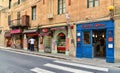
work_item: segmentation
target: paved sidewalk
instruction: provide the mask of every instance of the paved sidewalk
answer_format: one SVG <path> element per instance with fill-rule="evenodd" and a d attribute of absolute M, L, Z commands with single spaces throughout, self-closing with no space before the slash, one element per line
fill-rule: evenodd
<path fill-rule="evenodd" d="M 0 45 L 0 49 L 8 50 L 13 51 L 25 53 L 38 55 L 43 56 L 55 58 L 62 59 L 74 62 L 83 64 L 97 66 L 102 67 L 115 68 L 120 69 L 120 62 L 118 63 L 106 63 L 106 60 L 105 59 L 95 58 L 90 59 L 86 58 L 78 58 L 69 56 L 62 54 L 56 54 L 46 53 L 32 52 L 23 50 L 10 48 L 6 47 L 1 47 Z"/>

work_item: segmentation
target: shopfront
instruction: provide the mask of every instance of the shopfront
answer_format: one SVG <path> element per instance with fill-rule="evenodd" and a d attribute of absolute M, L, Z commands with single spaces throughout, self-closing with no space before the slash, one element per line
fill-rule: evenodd
<path fill-rule="evenodd" d="M 28 29 L 30 30 L 25 30 L 23 31 L 24 37 L 24 45 L 23 43 L 24 49 L 30 50 L 30 46 L 29 39 L 31 38 L 35 39 L 34 47 L 34 51 L 39 51 L 38 44 L 39 40 L 38 42 L 38 33 L 37 29 Z"/>
<path fill-rule="evenodd" d="M 7 47 L 11 47 L 12 44 L 10 31 L 6 31 L 4 36 L 5 38 L 5 46 Z"/>
<path fill-rule="evenodd" d="M 12 46 L 13 48 L 22 49 L 22 33 L 21 29 L 12 29 L 10 32 L 10 33 L 12 37 Z"/>
<path fill-rule="evenodd" d="M 79 24 L 77 24 L 77 33 L 76 38 L 77 42 L 75 43 L 77 43 L 76 52 L 76 56 L 79 58 L 97 58 L 95 57 L 100 58 L 105 58 L 107 62 L 114 62 L 114 21 L 112 20 L 108 20 L 104 21 L 94 22 Z"/>
<path fill-rule="evenodd" d="M 50 29 L 53 33 L 53 37 L 52 41 L 53 53 L 55 51 L 57 53 L 66 54 L 66 48 L 69 44 L 68 42 L 66 46 L 67 39 L 66 41 L 67 37 L 67 33 L 68 31 L 66 26 L 62 26 L 64 27 L 55 27 Z"/>
<path fill-rule="evenodd" d="M 42 28 L 41 30 L 40 28 L 39 39 L 39 46 L 40 52 L 52 53 L 51 52 L 52 50 L 51 45 L 52 33 L 49 28 Z"/>

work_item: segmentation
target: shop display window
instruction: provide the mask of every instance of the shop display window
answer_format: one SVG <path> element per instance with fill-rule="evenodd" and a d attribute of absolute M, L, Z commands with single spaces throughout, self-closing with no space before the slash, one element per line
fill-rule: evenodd
<path fill-rule="evenodd" d="M 58 34 L 58 38 L 57 47 L 58 53 L 65 53 L 66 47 L 66 38 L 64 34 L 63 33 L 59 33 L 61 34 Z"/>
<path fill-rule="evenodd" d="M 58 36 L 58 46 L 65 46 L 65 35 L 62 33 L 61 32 Z"/>

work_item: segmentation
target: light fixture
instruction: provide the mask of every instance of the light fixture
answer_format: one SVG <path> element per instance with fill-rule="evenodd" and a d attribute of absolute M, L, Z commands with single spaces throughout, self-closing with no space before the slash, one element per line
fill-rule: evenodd
<path fill-rule="evenodd" d="M 92 36 L 95 37 L 94 33 Z"/>
<path fill-rule="evenodd" d="M 114 10 L 114 6 L 110 6 L 108 7 L 109 11 L 113 11 Z"/>
<path fill-rule="evenodd" d="M 97 38 L 97 34 L 95 37 Z"/>
<path fill-rule="evenodd" d="M 102 37 L 104 38 L 105 37 L 103 33 Z"/>

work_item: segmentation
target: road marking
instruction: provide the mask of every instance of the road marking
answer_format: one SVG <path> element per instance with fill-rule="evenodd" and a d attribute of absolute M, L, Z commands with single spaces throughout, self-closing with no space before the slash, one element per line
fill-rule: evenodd
<path fill-rule="evenodd" d="M 97 67 L 93 66 L 80 64 L 67 62 L 59 61 L 54 61 L 54 62 L 62 64 L 70 65 L 80 67 L 82 67 L 95 70 L 103 71 L 108 72 L 110 70 L 107 68 Z"/>
<path fill-rule="evenodd" d="M 30 70 L 37 73 L 56 73 L 54 72 L 43 69 L 36 67 Z"/>
<path fill-rule="evenodd" d="M 92 72 L 81 70 L 71 68 L 67 67 L 65 67 L 53 64 L 47 63 L 48 64 L 44 64 L 44 66 L 50 67 L 62 70 L 71 72 L 76 73 L 95 73 L 93 72 Z"/>

